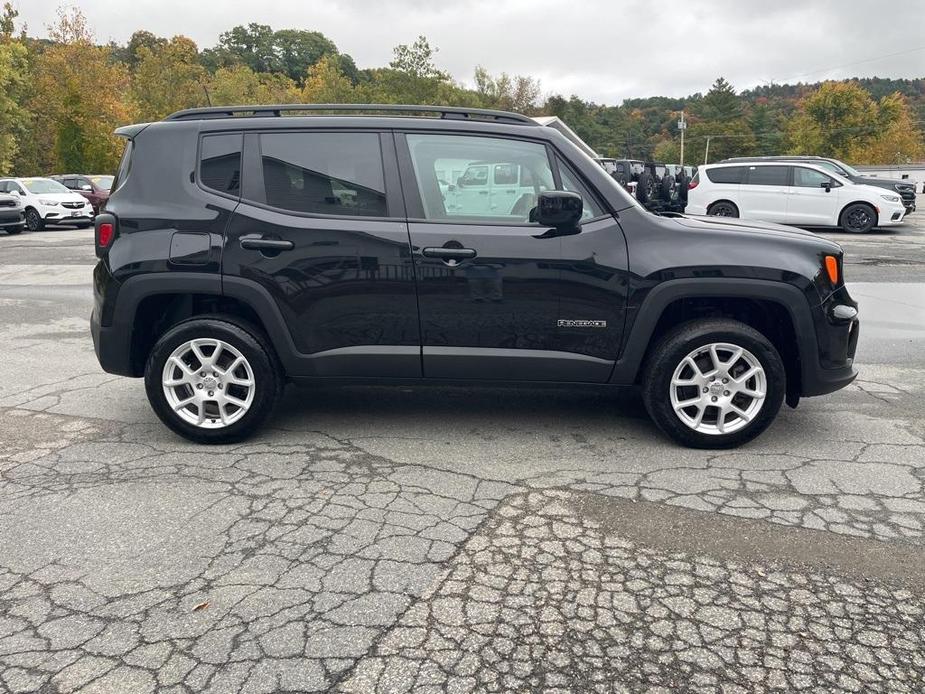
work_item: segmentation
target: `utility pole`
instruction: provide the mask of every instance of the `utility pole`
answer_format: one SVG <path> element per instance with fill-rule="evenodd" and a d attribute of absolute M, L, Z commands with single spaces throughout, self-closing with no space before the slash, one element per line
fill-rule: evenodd
<path fill-rule="evenodd" d="M 704 164 L 705 166 L 708 162 L 710 142 L 712 136 L 707 136 L 706 139 L 706 143 L 704 160 Z"/>
<path fill-rule="evenodd" d="M 683 167 L 684 163 L 684 143 L 685 131 L 687 128 L 687 123 L 685 119 L 685 113 L 682 109 L 678 125 L 680 132 L 680 166 Z"/>

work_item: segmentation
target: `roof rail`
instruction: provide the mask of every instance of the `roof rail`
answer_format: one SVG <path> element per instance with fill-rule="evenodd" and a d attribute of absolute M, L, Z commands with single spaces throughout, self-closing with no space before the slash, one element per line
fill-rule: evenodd
<path fill-rule="evenodd" d="M 353 111 L 358 112 L 366 112 L 370 111 L 415 114 L 433 113 L 444 119 L 471 120 L 481 120 L 528 125 L 538 125 L 534 120 L 521 114 L 496 110 L 461 107 L 391 104 L 277 104 L 273 105 L 249 105 L 194 108 L 178 111 L 165 117 L 164 121 L 197 120 L 242 117 L 281 117 L 287 112 Z"/>

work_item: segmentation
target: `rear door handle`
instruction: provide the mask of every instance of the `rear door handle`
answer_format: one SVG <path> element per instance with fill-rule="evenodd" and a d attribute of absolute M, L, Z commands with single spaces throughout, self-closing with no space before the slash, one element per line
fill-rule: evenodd
<path fill-rule="evenodd" d="M 476 249 L 464 248 L 430 247 L 426 247 L 421 250 L 423 256 L 427 257 L 459 260 L 477 257 Z"/>
<path fill-rule="evenodd" d="M 240 245 L 243 249 L 252 250 L 273 250 L 277 251 L 290 250 L 294 249 L 294 243 L 290 240 L 266 238 L 255 236 L 245 236 L 240 239 Z"/>

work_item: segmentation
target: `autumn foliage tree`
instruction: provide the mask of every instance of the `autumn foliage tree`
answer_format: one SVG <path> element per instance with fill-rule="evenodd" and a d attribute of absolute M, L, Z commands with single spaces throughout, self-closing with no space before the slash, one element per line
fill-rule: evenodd
<path fill-rule="evenodd" d="M 157 120 L 177 110 L 208 104 L 208 73 L 200 63 L 198 48 L 192 40 L 182 36 L 176 36 L 166 42 L 149 46 L 140 46 L 135 53 L 137 62 L 132 79 L 132 95 L 137 106 L 139 118 L 145 121 Z"/>
<path fill-rule="evenodd" d="M 687 115 L 685 162 L 702 163 L 709 140 L 709 161 L 736 155 L 800 153 L 833 155 L 854 163 L 902 163 L 923 158 L 922 125 L 925 120 L 925 79 L 873 78 L 818 85 L 765 85 L 741 92 L 720 76 L 707 92 L 680 98 L 655 96 L 627 99 L 620 105 L 597 104 L 577 95 L 543 94 L 540 83 L 533 77 L 502 72 L 493 75 L 479 65 L 468 83 L 457 81 L 439 63 L 439 51 L 424 36 L 396 46 L 388 66 L 360 68 L 324 34 L 306 29 L 278 29 L 256 23 L 234 27 L 222 34 L 214 47 L 202 49 L 186 36 L 166 38 L 139 27 L 124 44 L 98 45 L 83 15 L 75 8 L 60 10 L 45 39 L 26 36 L 9 1 L 0 14 L 0 175 L 114 171 L 123 145 L 112 130 L 126 123 L 159 119 L 172 112 L 188 107 L 269 103 L 406 103 L 497 108 L 533 115 L 557 115 L 603 156 L 655 159 L 675 164 L 680 159 L 678 117 L 682 109 Z"/>
<path fill-rule="evenodd" d="M 33 159 L 24 173 L 44 173 L 50 171 L 108 172 L 114 170 L 121 153 L 121 145 L 112 130 L 135 119 L 133 104 L 124 96 L 130 92 L 130 78 L 126 66 L 110 61 L 110 48 L 95 45 L 92 34 L 81 11 L 75 8 L 59 10 L 57 22 L 48 28 L 53 44 L 37 56 L 32 81 L 32 96 L 27 106 L 33 115 L 33 136 L 41 145 L 33 150 Z"/>
<path fill-rule="evenodd" d="M 789 149 L 791 153 L 809 153 L 861 162 L 886 163 L 899 163 L 921 157 L 923 152 L 921 133 L 914 123 L 912 114 L 904 98 L 898 92 L 884 97 L 879 102 L 874 100 L 869 93 L 854 82 L 827 82 L 800 101 L 798 114 L 790 121 L 788 129 Z"/>

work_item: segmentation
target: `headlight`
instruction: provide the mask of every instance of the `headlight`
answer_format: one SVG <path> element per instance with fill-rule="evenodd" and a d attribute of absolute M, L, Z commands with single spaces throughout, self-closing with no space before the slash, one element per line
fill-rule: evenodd
<path fill-rule="evenodd" d="M 55 200 L 40 199 L 39 201 L 41 205 L 48 206 L 55 206 L 59 204 L 59 202 Z"/>
<path fill-rule="evenodd" d="M 900 197 L 895 195 L 881 195 L 882 198 L 887 201 L 896 203 L 900 201 Z"/>

